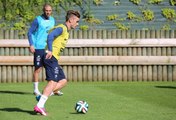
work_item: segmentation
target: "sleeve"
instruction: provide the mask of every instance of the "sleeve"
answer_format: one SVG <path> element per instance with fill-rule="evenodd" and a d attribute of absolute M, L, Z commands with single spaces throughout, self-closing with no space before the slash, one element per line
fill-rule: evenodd
<path fill-rule="evenodd" d="M 47 43 L 49 52 L 50 51 L 52 51 L 52 44 L 55 38 L 62 34 L 63 30 L 63 28 L 59 27 L 55 29 L 51 32 L 49 34 L 47 38 Z"/>
<path fill-rule="evenodd" d="M 37 30 L 38 26 L 38 22 L 37 18 L 35 18 L 31 25 L 31 26 L 28 31 L 28 39 L 30 46 L 33 45 L 32 34 Z"/>

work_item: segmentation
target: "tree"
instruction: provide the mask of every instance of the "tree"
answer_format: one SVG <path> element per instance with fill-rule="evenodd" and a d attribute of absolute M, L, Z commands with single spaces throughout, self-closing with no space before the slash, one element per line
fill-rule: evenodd
<path fill-rule="evenodd" d="M 60 0 L 0 0 L 0 27 L 6 29 L 12 29 L 21 31 L 18 33 L 24 35 L 25 34 L 29 25 L 34 18 L 36 16 L 41 14 L 42 12 L 42 8 L 45 3 L 50 3 L 57 12 L 58 8 L 58 4 L 62 1 Z"/>

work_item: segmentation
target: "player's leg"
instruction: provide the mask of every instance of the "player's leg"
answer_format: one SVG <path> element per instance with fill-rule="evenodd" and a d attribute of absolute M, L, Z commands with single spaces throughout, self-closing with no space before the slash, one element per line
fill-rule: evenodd
<path fill-rule="evenodd" d="M 34 65 L 35 69 L 33 75 L 33 79 L 34 93 L 36 95 L 41 95 L 41 94 L 38 87 L 39 85 L 39 75 L 42 69 L 43 65 L 43 59 L 45 52 L 45 50 L 43 49 L 36 49 L 34 55 Z"/>
<path fill-rule="evenodd" d="M 55 95 L 59 95 L 60 96 L 64 94 L 60 91 L 63 87 L 65 87 L 67 83 L 67 80 L 63 71 L 63 70 L 59 64 L 58 63 L 59 69 L 59 81 L 58 81 L 56 86 L 53 92 Z"/>
<path fill-rule="evenodd" d="M 65 79 L 63 79 L 59 81 L 56 86 L 54 90 L 53 91 L 54 94 L 57 95 L 61 96 L 63 94 L 60 90 L 64 87 L 66 86 L 67 82 L 67 80 Z"/>
<path fill-rule="evenodd" d="M 63 79 L 58 82 L 57 83 L 55 87 L 51 93 L 50 92 L 50 96 L 55 95 L 62 96 L 63 94 L 60 90 L 64 87 L 66 86 L 67 82 L 67 80 L 65 79 Z M 41 97 L 41 95 L 37 95 L 36 98 L 37 101 L 39 101 Z M 43 91 L 43 93 L 44 93 L 44 92 Z"/>
<path fill-rule="evenodd" d="M 48 80 L 48 82 L 46 86 L 43 91 L 43 93 L 40 98 L 39 102 L 37 104 L 34 108 L 34 111 L 43 115 L 46 116 L 47 114 L 44 108 L 44 106 L 46 102 L 52 91 L 56 88 L 57 84 L 58 81 L 60 80 L 59 75 L 59 67 L 57 59 L 56 60 L 53 56 L 51 59 L 44 59 L 44 65 L 46 73 L 46 80 Z"/>
<path fill-rule="evenodd" d="M 36 68 L 34 71 L 33 75 L 33 79 L 34 93 L 36 95 L 40 95 L 41 94 L 38 88 L 39 80 L 39 73 L 41 72 L 42 68 L 41 66 L 40 68 Z"/>
<path fill-rule="evenodd" d="M 52 91 L 53 91 L 57 84 L 57 82 L 52 80 L 50 80 L 45 87 L 43 91 L 43 95 L 48 97 L 48 95 L 49 97 Z"/>
<path fill-rule="evenodd" d="M 45 87 L 43 91 L 43 93 L 40 98 L 39 102 L 37 104 L 34 108 L 34 110 L 36 113 L 40 113 L 42 115 L 46 116 L 47 114 L 46 109 L 45 111 L 45 106 L 44 106 L 47 100 L 51 93 L 54 89 L 56 87 L 57 83 L 56 81 L 50 80 L 46 86 Z"/>

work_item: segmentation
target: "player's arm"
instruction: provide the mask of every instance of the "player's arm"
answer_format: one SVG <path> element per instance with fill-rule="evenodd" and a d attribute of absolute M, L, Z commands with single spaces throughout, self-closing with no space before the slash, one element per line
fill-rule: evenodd
<path fill-rule="evenodd" d="M 36 31 L 38 27 L 38 23 L 37 19 L 33 19 L 35 20 L 32 22 L 31 26 L 28 31 L 28 41 L 30 46 L 30 50 L 33 54 L 35 51 L 35 49 L 33 45 L 32 34 Z"/>
<path fill-rule="evenodd" d="M 59 27 L 55 29 L 50 33 L 48 35 L 47 40 L 48 52 L 46 56 L 46 59 L 50 59 L 52 56 L 52 44 L 55 38 L 62 34 L 63 30 L 61 27 Z"/>

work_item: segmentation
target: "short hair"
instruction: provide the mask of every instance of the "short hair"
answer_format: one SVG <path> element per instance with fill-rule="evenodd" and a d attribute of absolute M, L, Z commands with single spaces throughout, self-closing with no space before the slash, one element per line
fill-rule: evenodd
<path fill-rule="evenodd" d="M 51 8 L 53 7 L 49 4 L 47 3 L 43 5 L 43 11 L 45 11 L 45 7 L 46 7 L 50 6 Z"/>
<path fill-rule="evenodd" d="M 71 16 L 75 16 L 79 18 L 80 18 L 80 14 L 79 11 L 69 10 L 68 9 L 66 17 L 66 21 L 68 21 Z"/>

